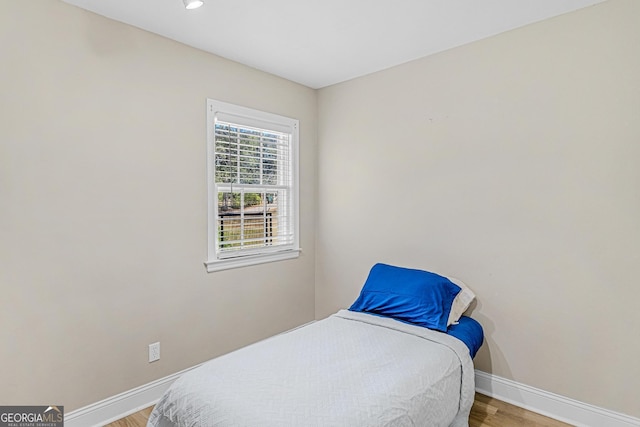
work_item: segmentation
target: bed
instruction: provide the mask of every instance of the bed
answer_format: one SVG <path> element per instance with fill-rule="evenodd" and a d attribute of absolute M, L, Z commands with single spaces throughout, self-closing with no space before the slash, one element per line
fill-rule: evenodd
<path fill-rule="evenodd" d="M 454 320 L 450 316 L 455 297 L 465 290 L 455 284 L 450 288 L 452 295 L 444 295 L 444 310 L 437 317 L 441 331 L 406 320 L 407 309 L 400 304 L 401 314 L 380 313 L 375 300 L 381 296 L 387 299 L 383 306 L 398 306 L 398 298 L 415 303 L 415 296 L 396 284 L 392 286 L 399 296 L 391 297 L 376 286 L 389 281 L 385 274 L 390 266 L 375 264 L 358 299 L 349 310 L 341 310 L 329 317 L 265 340 L 212 360 L 180 377 L 161 398 L 150 415 L 148 427 L 216 426 L 313 427 L 347 426 L 352 427 L 401 426 L 467 426 L 469 414 L 474 398 L 474 372 L 472 359 L 482 342 L 482 328 L 475 320 L 461 315 Z M 393 271 L 394 284 L 398 278 L 397 271 Z M 406 284 L 406 277 L 400 277 L 401 283 Z"/>

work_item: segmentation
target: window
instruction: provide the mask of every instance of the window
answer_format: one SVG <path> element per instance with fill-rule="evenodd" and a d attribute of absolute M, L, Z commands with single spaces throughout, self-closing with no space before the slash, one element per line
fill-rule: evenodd
<path fill-rule="evenodd" d="M 207 100 L 207 154 L 209 211 L 208 226 L 208 260 L 205 264 L 208 272 L 298 257 L 299 253 L 298 200 L 298 120 L 214 100 Z"/>

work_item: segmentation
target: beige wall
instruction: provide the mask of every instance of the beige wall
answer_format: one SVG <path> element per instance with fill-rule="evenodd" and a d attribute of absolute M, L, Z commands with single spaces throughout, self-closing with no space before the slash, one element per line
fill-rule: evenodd
<path fill-rule="evenodd" d="M 316 285 L 316 317 L 321 318 L 353 302 L 372 264 L 379 261 L 432 270 L 462 278 L 479 295 L 473 316 L 483 323 L 488 340 L 475 361 L 480 370 L 636 417 L 640 416 L 637 387 L 640 382 L 640 309 L 640 197 L 640 54 L 640 1 L 612 0 L 605 3 L 319 91 L 319 174 Z"/>
<path fill-rule="evenodd" d="M 316 167 L 316 91 L 55 1 L 28 2 L 0 1 L 0 316 L 0 403 L 5 404 L 63 403 L 67 412 L 155 380 L 246 344 L 309 321 L 314 317 L 314 250 Z M 299 119 L 301 132 L 301 255 L 300 259 L 211 274 L 205 272 L 206 249 L 206 97 L 252 107 Z M 148 364 L 147 345 L 160 340 L 162 360 Z"/>

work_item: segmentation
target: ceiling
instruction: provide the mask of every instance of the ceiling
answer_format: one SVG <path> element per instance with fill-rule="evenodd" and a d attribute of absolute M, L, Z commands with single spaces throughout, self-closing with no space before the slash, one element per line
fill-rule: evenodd
<path fill-rule="evenodd" d="M 69 3 L 102 15 L 273 74 L 313 88 L 320 88 L 374 72 L 535 22 L 595 4 L 605 0 L 206 0 L 202 8 L 186 11 L 181 0 L 63 0 Z"/>

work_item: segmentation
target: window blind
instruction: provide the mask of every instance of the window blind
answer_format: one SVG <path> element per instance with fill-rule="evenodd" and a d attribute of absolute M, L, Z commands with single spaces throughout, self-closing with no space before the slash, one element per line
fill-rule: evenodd
<path fill-rule="evenodd" d="M 215 188 L 217 199 L 217 240 L 216 251 L 218 258 L 234 257 L 293 248 L 295 241 L 293 222 L 293 190 L 292 135 L 286 126 L 272 124 L 226 114 L 217 114 L 214 123 Z"/>

